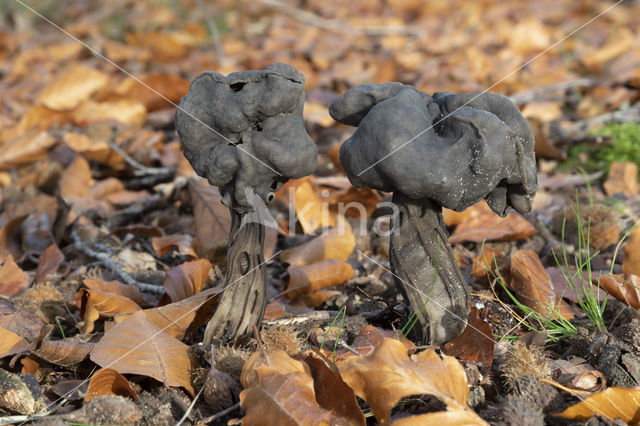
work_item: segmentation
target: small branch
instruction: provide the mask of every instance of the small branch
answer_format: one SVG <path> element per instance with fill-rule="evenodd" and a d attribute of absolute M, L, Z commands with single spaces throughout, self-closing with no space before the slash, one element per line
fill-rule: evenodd
<path fill-rule="evenodd" d="M 188 418 L 196 403 L 202 393 L 204 389 L 204 385 L 195 397 L 193 400 L 186 411 L 185 412 L 181 419 L 176 423 L 176 426 L 179 426 Z"/>
<path fill-rule="evenodd" d="M 549 97 L 550 94 L 572 88 L 591 87 L 605 85 L 597 80 L 588 78 L 579 78 L 548 85 L 517 93 L 511 96 L 510 99 L 517 104 L 524 104 L 535 101 L 543 101 L 556 100 L 556 97 Z M 562 96 L 558 99 L 562 99 L 565 96 Z"/>
<path fill-rule="evenodd" d="M 611 123 L 640 122 L 640 101 L 626 109 L 622 109 L 614 111 L 597 116 L 578 121 L 568 126 L 559 129 L 563 137 L 572 141 L 578 141 L 587 137 L 591 128 L 595 125 Z"/>
<path fill-rule="evenodd" d="M 134 169 L 134 176 L 140 177 L 143 176 L 155 175 L 170 176 L 175 172 L 172 168 L 168 167 L 149 167 L 145 166 L 134 159 L 112 140 L 109 140 L 108 143 L 110 148 L 119 155 L 123 157 L 124 161 L 131 167 Z"/>
<path fill-rule="evenodd" d="M 97 251 L 90 247 L 81 240 L 75 228 L 72 228 L 71 235 L 73 239 L 75 248 L 79 251 L 88 256 L 98 260 L 108 269 L 114 274 L 118 276 L 124 283 L 134 285 L 142 291 L 156 294 L 160 294 L 164 292 L 163 287 L 137 281 L 127 273 L 105 253 Z"/>
<path fill-rule="evenodd" d="M 359 352 L 355 349 L 348 345 L 344 340 L 340 339 L 338 342 L 339 345 L 343 348 L 348 350 L 356 355 L 360 356 L 364 356 L 363 354 Z M 370 348 L 373 349 L 373 348 L 374 347 Z"/>
<path fill-rule="evenodd" d="M 236 404 L 232 406 L 213 415 L 203 419 L 201 419 L 201 422 L 205 424 L 213 422 L 237 410 L 241 407 L 240 403 L 236 403 Z"/>
<path fill-rule="evenodd" d="M 219 63 L 224 63 L 225 57 L 221 41 L 220 34 L 215 23 L 210 14 L 208 9 L 202 0 L 196 0 L 196 3 L 201 10 L 206 23 L 210 31 L 216 51 L 217 58 Z"/>

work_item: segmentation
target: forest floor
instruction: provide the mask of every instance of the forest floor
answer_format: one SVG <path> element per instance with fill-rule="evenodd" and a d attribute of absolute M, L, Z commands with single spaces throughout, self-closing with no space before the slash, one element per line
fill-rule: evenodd
<path fill-rule="evenodd" d="M 197 0 L 74 2 L 11 0 L 0 8 L 0 424 L 35 422 L 51 424 L 224 424 L 238 418 L 246 424 L 430 424 L 611 424 L 640 422 L 640 228 L 636 229 L 640 207 L 637 168 L 640 163 L 640 2 L 547 0 L 422 2 L 409 0 L 343 2 L 320 0 L 201 1 Z M 398 80 L 428 93 L 490 91 L 510 96 L 530 123 L 536 138 L 538 189 L 531 214 L 497 217 L 483 201 L 462 212 L 443 211 L 454 255 L 471 290 L 471 316 L 464 334 L 440 348 L 415 344 L 410 310 L 389 267 L 389 236 L 389 211 L 376 206 L 392 194 L 351 187 L 338 159 L 339 146 L 355 129 L 338 124 L 327 114 L 330 103 L 352 86 Z M 269 304 L 257 335 L 231 344 L 204 347 L 203 330 L 223 286 L 230 216 L 217 190 L 195 174 L 184 156 L 173 122 L 176 105 L 199 72 L 262 69 L 274 61 L 291 64 L 306 76 L 305 126 L 318 147 L 319 168 L 313 175 L 286 183 L 269 207 L 281 230 L 268 229 L 265 244 Z M 358 203 L 363 209 L 340 210 L 347 203 Z M 338 233 L 344 215 L 349 226 Z"/>

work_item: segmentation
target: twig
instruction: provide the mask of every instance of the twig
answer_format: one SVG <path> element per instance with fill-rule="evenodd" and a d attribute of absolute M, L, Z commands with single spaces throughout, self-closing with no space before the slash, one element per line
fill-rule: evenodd
<path fill-rule="evenodd" d="M 179 426 L 188 418 L 196 403 L 202 393 L 204 389 L 204 385 L 195 397 L 193 400 L 186 411 L 185 412 L 181 419 L 176 423 L 176 426 Z"/>
<path fill-rule="evenodd" d="M 156 175 L 169 176 L 173 174 L 174 170 L 169 167 L 149 167 L 144 165 L 140 163 L 134 159 L 127 153 L 117 144 L 113 140 L 109 140 L 108 143 L 111 149 L 119 155 L 122 156 L 125 162 L 134 169 L 134 176 L 143 176 Z"/>
<path fill-rule="evenodd" d="M 588 78 L 579 78 L 548 85 L 517 93 L 511 96 L 510 99 L 517 104 L 523 104 L 535 101 L 542 101 L 553 100 L 556 98 L 548 98 L 547 95 L 560 91 L 563 91 L 570 88 L 591 87 L 605 85 L 597 80 Z"/>
<path fill-rule="evenodd" d="M 142 291 L 156 294 L 160 294 L 165 291 L 162 287 L 151 284 L 139 282 L 132 277 L 127 273 L 105 253 L 99 252 L 90 247 L 81 240 L 75 228 L 72 228 L 71 235 L 74 242 L 74 247 L 84 254 L 98 260 L 108 269 L 114 274 L 118 276 L 124 283 L 134 285 Z"/>
<path fill-rule="evenodd" d="M 201 419 L 201 422 L 205 424 L 210 423 L 223 417 L 229 414 L 234 411 L 238 410 L 241 406 L 240 403 L 236 403 L 236 404 L 228 408 L 208 417 L 203 419 Z"/>
<path fill-rule="evenodd" d="M 363 354 L 359 352 L 355 349 L 348 345 L 344 340 L 340 339 L 338 343 L 342 348 L 346 349 L 351 352 L 359 356 L 364 356 Z M 373 349 L 373 347 L 370 348 Z"/>
<path fill-rule="evenodd" d="M 270 365 L 269 359 L 261 341 L 258 329 L 256 325 L 253 325 L 253 329 L 256 341 L 257 341 L 258 347 L 261 353 L 264 358 L 267 365 Z"/>
<path fill-rule="evenodd" d="M 210 14 L 208 9 L 202 0 L 196 0 L 196 3 L 202 12 L 202 14 L 211 34 L 216 51 L 217 58 L 219 63 L 224 62 L 225 58 L 223 47 L 221 41 L 220 34 L 216 25 Z"/>
<path fill-rule="evenodd" d="M 612 123 L 640 122 L 640 101 L 627 109 L 622 109 L 614 111 L 597 116 L 578 121 L 568 126 L 559 129 L 564 139 L 572 141 L 578 141 L 583 139 L 588 135 L 588 131 L 595 125 L 599 124 Z"/>

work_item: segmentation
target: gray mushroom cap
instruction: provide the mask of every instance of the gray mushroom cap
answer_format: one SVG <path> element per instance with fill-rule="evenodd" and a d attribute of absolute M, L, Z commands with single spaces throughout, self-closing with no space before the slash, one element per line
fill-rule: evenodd
<path fill-rule="evenodd" d="M 224 203 L 239 210 L 250 209 L 245 192 L 249 187 L 264 200 L 290 178 L 300 178 L 313 172 L 317 166 L 317 147 L 306 131 L 303 120 L 304 90 L 304 76 L 293 67 L 283 63 L 273 63 L 264 70 L 254 70 L 231 73 L 227 77 L 212 71 L 204 72 L 193 80 L 188 93 L 181 100 L 175 116 L 176 129 L 182 141 L 185 155 L 199 175 L 208 179 L 209 183 L 220 188 Z"/>
<path fill-rule="evenodd" d="M 532 199 L 537 187 L 533 133 L 513 102 L 503 96 L 491 93 L 471 94 L 435 93 L 432 97 L 409 86 L 398 83 L 386 83 L 381 85 L 366 85 L 351 89 L 331 104 L 330 113 L 338 121 L 359 127 L 352 137 L 345 141 L 340 151 L 340 159 L 352 185 L 392 192 L 399 191 L 410 199 L 428 198 L 449 209 L 462 210 L 484 198 L 495 212 L 504 216 L 509 205 L 522 213 L 530 212 Z"/>

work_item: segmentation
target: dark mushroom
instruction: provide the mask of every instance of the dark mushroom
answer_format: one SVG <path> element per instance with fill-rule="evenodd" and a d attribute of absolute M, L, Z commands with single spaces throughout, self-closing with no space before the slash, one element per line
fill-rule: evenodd
<path fill-rule="evenodd" d="M 343 123 L 358 126 L 357 131 L 341 146 L 340 159 L 351 182 L 356 186 L 392 192 L 398 213 L 394 215 L 390 246 L 391 267 L 415 313 L 420 314 L 421 338 L 437 345 L 450 340 L 464 330 L 469 310 L 469 297 L 467 287 L 455 262 L 441 214 L 442 206 L 455 210 L 462 210 L 484 198 L 495 212 L 504 217 L 509 206 L 522 213 L 529 213 L 537 185 L 533 137 L 531 129 L 514 104 L 506 97 L 490 93 L 471 94 L 435 93 L 433 97 L 401 83 L 387 83 L 378 85 L 364 85 L 349 90 L 331 105 L 330 112 L 333 118 Z"/>
<path fill-rule="evenodd" d="M 181 100 L 175 119 L 176 128 L 182 141 L 185 155 L 199 175 L 207 178 L 210 184 L 219 187 L 223 202 L 231 211 L 232 220 L 227 255 L 226 289 L 223 293 L 214 314 L 206 328 L 204 342 L 209 343 L 213 340 L 229 339 L 251 333 L 253 325 L 259 325 L 262 319 L 266 302 L 265 273 L 263 254 L 264 224 L 256 207 L 273 199 L 273 195 L 289 178 L 300 178 L 313 172 L 317 166 L 317 152 L 315 144 L 305 130 L 303 119 L 304 91 L 304 76 L 293 67 L 282 63 L 274 63 L 265 69 L 237 72 L 224 76 L 215 72 L 205 72 L 194 79 L 187 94 Z"/>

